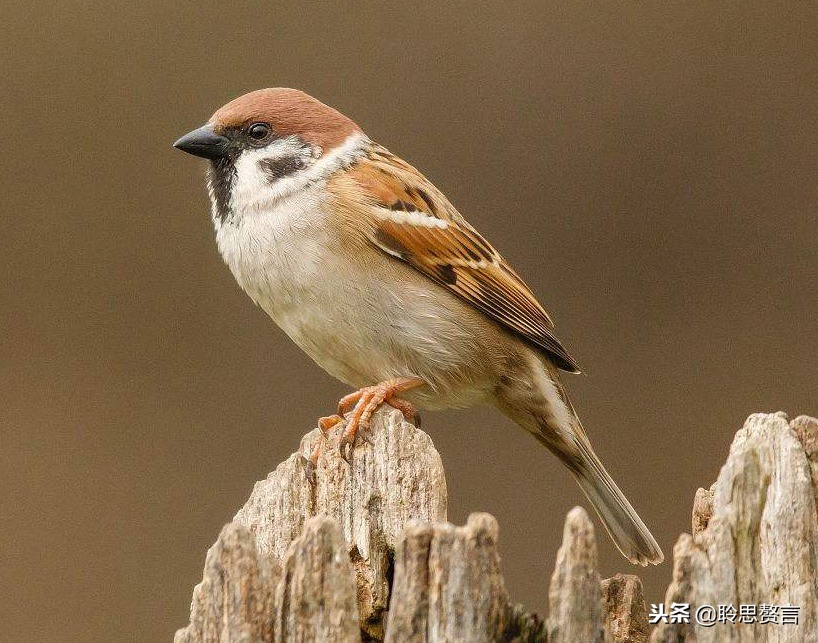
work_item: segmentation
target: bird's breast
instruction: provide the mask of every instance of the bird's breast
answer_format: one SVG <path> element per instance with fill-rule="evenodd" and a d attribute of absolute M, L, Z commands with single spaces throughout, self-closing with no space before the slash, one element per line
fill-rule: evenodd
<path fill-rule="evenodd" d="M 277 207 L 247 214 L 236 220 L 217 226 L 216 238 L 220 253 L 241 287 L 296 344 L 332 375 L 353 385 L 359 380 L 369 382 L 360 344 L 366 341 L 366 315 L 359 308 L 354 290 L 360 279 L 349 272 L 354 264 L 344 260 L 327 220 L 327 212 L 319 198 L 306 195 L 287 200 Z"/>
<path fill-rule="evenodd" d="M 276 208 L 246 212 L 225 222 L 216 222 L 216 239 L 220 253 L 242 289 L 278 322 L 280 316 L 285 315 L 296 305 L 305 291 L 311 290 L 322 269 L 321 260 L 327 241 L 325 232 L 316 219 L 322 214 L 314 198 L 288 199 Z"/>
<path fill-rule="evenodd" d="M 320 201 L 301 199 L 269 211 L 254 213 L 235 222 L 217 225 L 217 241 L 220 252 L 242 289 L 260 306 L 293 341 L 331 375 L 357 388 L 398 376 L 418 376 L 438 387 L 437 400 L 420 400 L 427 405 L 442 406 L 472 403 L 481 399 L 493 376 L 475 358 L 489 339 L 484 335 L 489 325 L 476 313 L 409 267 L 372 249 L 373 255 L 364 260 L 342 249 L 327 220 L 327 212 Z"/>

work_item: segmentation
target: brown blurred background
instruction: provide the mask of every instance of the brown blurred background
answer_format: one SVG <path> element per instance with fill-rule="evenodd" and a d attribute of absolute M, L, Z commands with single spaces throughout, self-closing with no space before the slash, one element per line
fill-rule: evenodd
<path fill-rule="evenodd" d="M 558 334 L 587 371 L 567 381 L 598 451 L 670 556 L 677 533 L 687 529 L 694 490 L 713 482 L 734 432 L 751 411 L 816 412 L 818 128 L 818 13 L 804 4 L 694 2 L 648 10 L 637 6 L 441 3 L 387 9 L 380 3 L 174 3 L 151 1 L 130 9 L 121 3 L 6 3 L 2 55 L 2 254 L 0 388 L 0 639 L 11 641 L 167 640 L 187 619 L 191 589 L 200 578 L 205 552 L 260 478 L 294 450 L 301 436 L 347 390 L 313 365 L 239 290 L 215 250 L 200 162 L 171 149 L 171 143 L 239 93 L 265 86 L 299 86 L 355 118 L 371 136 L 421 168 L 518 268 L 556 319 Z M 555 459 L 497 413 L 479 410 L 427 414 L 424 420 L 447 465 L 451 520 L 460 524 L 471 511 L 489 511 L 500 520 L 503 565 L 513 598 L 543 612 L 564 514 L 584 498 Z M 672 572 L 670 563 L 642 572 L 649 601 L 659 601 Z M 634 571 L 603 536 L 599 550 L 604 574 Z"/>

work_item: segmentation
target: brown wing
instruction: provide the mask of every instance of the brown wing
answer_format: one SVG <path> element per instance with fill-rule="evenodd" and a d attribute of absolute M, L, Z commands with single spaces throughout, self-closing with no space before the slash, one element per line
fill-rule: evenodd
<path fill-rule="evenodd" d="M 553 334 L 553 322 L 528 287 L 494 248 L 469 224 L 434 186 L 414 168 L 379 146 L 372 146 L 367 161 L 351 166 L 345 175 L 357 185 L 356 193 L 365 195 L 360 207 L 367 208 L 373 222 L 370 241 L 383 251 L 409 264 L 493 319 L 546 351 L 557 367 L 570 372 L 579 372 L 578 365 Z"/>

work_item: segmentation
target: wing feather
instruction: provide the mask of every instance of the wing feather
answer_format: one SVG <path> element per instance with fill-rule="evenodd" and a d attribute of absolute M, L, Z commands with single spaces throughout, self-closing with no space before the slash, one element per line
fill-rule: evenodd
<path fill-rule="evenodd" d="M 497 251 L 462 217 L 441 192 L 409 164 L 394 156 L 380 146 L 373 145 L 364 161 L 348 167 L 345 178 L 354 181 L 357 189 L 346 192 L 363 195 L 354 207 L 363 209 L 373 223 L 369 241 L 389 255 L 405 262 L 499 323 L 544 350 L 559 369 L 579 373 L 579 366 L 554 335 L 552 320 L 528 287 Z"/>

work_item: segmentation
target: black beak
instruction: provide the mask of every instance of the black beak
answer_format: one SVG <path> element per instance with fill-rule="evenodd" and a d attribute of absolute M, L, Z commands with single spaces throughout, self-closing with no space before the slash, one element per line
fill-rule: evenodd
<path fill-rule="evenodd" d="M 174 147 L 190 154 L 209 159 L 217 159 L 223 157 L 227 152 L 231 140 L 214 132 L 212 125 L 206 125 L 188 133 L 180 138 L 174 143 Z"/>

